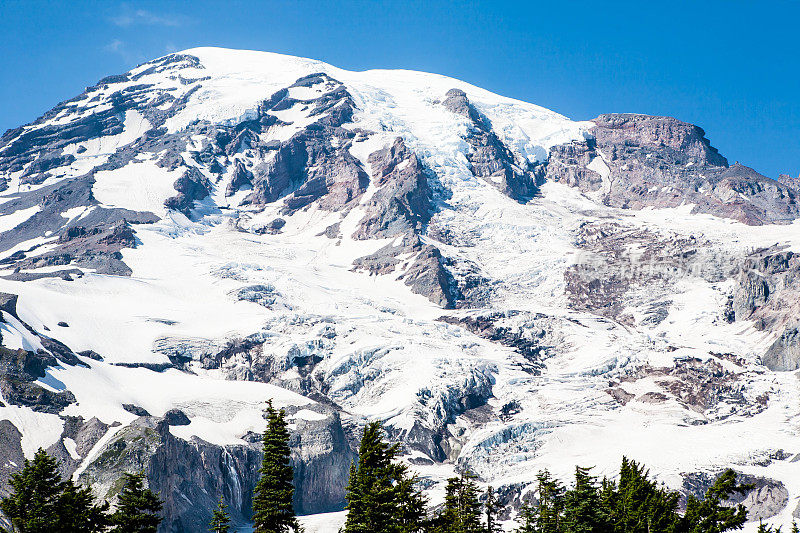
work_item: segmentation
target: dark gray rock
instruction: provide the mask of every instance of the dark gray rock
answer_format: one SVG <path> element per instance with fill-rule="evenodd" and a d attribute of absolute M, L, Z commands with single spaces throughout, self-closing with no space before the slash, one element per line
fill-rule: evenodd
<path fill-rule="evenodd" d="M 131 224 L 156 222 L 159 218 L 150 213 L 139 213 L 123 209 L 111 209 L 99 207 L 91 192 L 93 177 L 84 177 L 61 182 L 22 194 L 0 206 L 0 214 L 8 214 L 38 205 L 42 210 L 10 231 L 0 233 L 0 249 L 5 250 L 27 240 L 45 236 L 49 232 L 58 235 L 56 247 L 30 258 L 26 255 L 42 246 L 37 245 L 9 256 L 1 262 L 7 266 L 31 269 L 59 265 L 73 265 L 96 269 L 101 274 L 130 275 L 130 270 L 121 260 L 120 249 L 135 246 L 135 239 Z M 75 207 L 93 207 L 92 211 L 78 221 L 67 222 L 61 213 Z M 33 274 L 29 276 L 15 276 L 23 279 L 35 279 L 42 275 Z M 62 276 L 64 272 L 44 274 Z"/>
<path fill-rule="evenodd" d="M 415 292 L 446 308 L 453 308 L 460 296 L 456 282 L 446 265 L 447 261 L 436 246 L 422 243 L 418 236 L 424 231 L 434 211 L 431 189 L 425 169 L 414 153 L 408 149 L 401 138 L 397 138 L 392 145 L 371 154 L 368 159 L 372 170 L 372 183 L 377 189 L 364 205 L 366 212 L 352 236 L 357 239 L 383 238 L 403 236 L 400 245 L 387 245 L 373 254 L 357 259 L 354 263 L 354 270 L 362 270 L 379 275 L 394 274 Z M 413 255 L 413 260 L 400 262 L 399 257 Z"/>
<path fill-rule="evenodd" d="M 773 248 L 755 250 L 742 261 L 731 303 L 731 311 L 735 320 L 751 320 L 757 329 L 776 333 L 778 337 L 762 356 L 762 363 L 772 370 L 789 371 L 800 368 L 800 338 L 798 334 L 800 310 L 800 256 L 792 252 Z"/>
<path fill-rule="evenodd" d="M 149 412 L 145 409 L 139 406 L 132 404 L 123 404 L 122 407 L 127 411 L 137 416 L 151 416 Z"/>
<path fill-rule="evenodd" d="M 196 167 L 189 167 L 181 177 L 176 180 L 174 187 L 178 194 L 167 199 L 164 203 L 165 207 L 179 211 L 188 216 L 195 201 L 204 199 L 208 196 L 211 185 L 206 177 Z"/>
<path fill-rule="evenodd" d="M 9 494 L 8 485 L 11 475 L 17 472 L 23 467 L 25 458 L 21 446 L 22 435 L 15 425 L 8 420 L 0 420 L 0 497 L 4 497 Z"/>
<path fill-rule="evenodd" d="M 275 218 L 267 224 L 257 227 L 253 228 L 253 232 L 257 234 L 268 234 L 273 235 L 281 233 L 281 229 L 285 226 L 286 220 L 282 218 Z"/>
<path fill-rule="evenodd" d="M 245 166 L 241 161 L 237 161 L 231 180 L 226 189 L 225 195 L 228 197 L 234 194 L 244 186 L 248 186 L 252 187 L 253 179 L 253 174 Z"/>
<path fill-rule="evenodd" d="M 4 311 L 17 318 L 17 312 L 16 308 L 18 300 L 18 295 L 14 294 L 4 293 L 0 292 L 0 310 Z"/>
<path fill-rule="evenodd" d="M 171 409 L 164 414 L 163 419 L 166 424 L 170 426 L 180 426 L 189 425 L 191 422 L 187 415 L 182 411 L 178 409 Z"/>
<path fill-rule="evenodd" d="M 286 412 L 290 417 L 301 409 L 307 409 L 326 416 L 321 420 L 307 420 L 300 418 L 292 418 L 296 427 L 291 432 L 290 446 L 292 450 L 292 459 L 295 469 L 295 510 L 302 514 L 338 511 L 344 508 L 345 489 L 351 462 L 356 459 L 341 424 L 338 412 L 322 403 L 298 408 L 291 408 Z"/>
<path fill-rule="evenodd" d="M 798 326 L 793 326 L 784 330 L 762 357 L 762 363 L 771 370 L 780 371 L 793 371 L 800 368 L 800 331 L 798 331 Z"/>
<path fill-rule="evenodd" d="M 45 375 L 46 368 L 57 364 L 56 358 L 49 353 L 40 350 L 38 353 L 22 350 L 12 350 L 0 346 L 0 392 L 4 400 L 10 404 L 28 407 L 35 411 L 56 414 L 75 401 L 73 394 L 68 391 L 54 392 L 43 388 L 34 382 Z"/>
<path fill-rule="evenodd" d="M 60 439 L 47 448 L 46 452 L 58 460 L 61 475 L 66 478 L 71 476 L 80 465 L 82 459 L 86 457 L 94 446 L 108 431 L 109 426 L 95 417 L 87 421 L 80 417 L 62 416 L 64 426 Z M 67 447 L 65 439 L 71 439 L 75 447 L 70 451 Z M 72 451 L 79 457 L 74 458 Z"/>
<path fill-rule="evenodd" d="M 459 89 L 452 89 L 447 92 L 442 105 L 452 112 L 467 117 L 472 125 L 465 138 L 471 149 L 466 155 L 472 173 L 498 189 L 505 194 L 521 202 L 525 202 L 538 193 L 537 175 L 528 162 L 515 157 L 494 132 L 490 121 L 477 110 L 469 101 L 465 92 Z"/>
<path fill-rule="evenodd" d="M 284 213 L 289 214 L 314 202 L 324 209 L 334 211 L 344 209 L 365 191 L 369 180 L 357 159 L 348 150 L 353 133 L 340 127 L 351 120 L 354 106 L 352 98 L 341 83 L 321 73 L 310 78 L 305 77 L 298 81 L 303 87 L 312 84 L 322 90 L 322 96 L 308 100 L 297 100 L 289 97 L 286 88 L 277 92 L 259 106 L 257 118 L 240 124 L 232 132 L 223 134 L 218 141 L 229 155 L 252 150 L 260 153 L 275 152 L 265 162 L 255 165 L 252 169 L 237 165 L 225 194 L 231 195 L 245 185 L 252 184 L 252 191 L 245 200 L 246 204 L 260 205 L 284 198 Z M 269 129 L 278 119 L 268 111 L 288 109 L 296 105 L 305 106 L 315 121 L 278 145 L 260 142 L 259 134 Z"/>
<path fill-rule="evenodd" d="M 354 261 L 354 271 L 364 271 L 377 275 L 395 275 L 411 288 L 412 292 L 423 295 L 433 302 L 445 308 L 453 308 L 460 297 L 457 283 L 445 265 L 445 260 L 437 247 L 423 243 L 412 233 L 412 237 L 404 239 L 399 246 L 387 245 L 371 255 L 359 258 Z M 402 261 L 398 258 L 411 253 L 414 259 Z"/>

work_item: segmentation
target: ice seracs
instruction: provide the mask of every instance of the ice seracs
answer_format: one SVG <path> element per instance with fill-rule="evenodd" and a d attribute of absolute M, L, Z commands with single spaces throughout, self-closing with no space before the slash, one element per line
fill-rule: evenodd
<path fill-rule="evenodd" d="M 28 125 L 9 131 L 0 140 L 0 282 L 2 318 L 0 438 L 10 443 L 2 459 L 11 470 L 40 445 L 59 457 L 74 475 L 108 491 L 119 471 L 142 468 L 167 501 L 167 529 L 188 532 L 204 525 L 220 491 L 230 495 L 235 521 L 246 522 L 267 398 L 287 409 L 292 424 L 298 510 L 308 514 L 342 510 L 344 485 L 361 425 L 380 418 L 436 498 L 441 481 L 458 469 L 469 469 L 503 492 L 504 504 L 517 508 L 540 467 L 566 478 L 575 464 L 596 466 L 595 474 L 611 474 L 624 453 L 653 468 L 672 488 L 685 489 L 729 465 L 772 488 L 747 501 L 755 516 L 786 523 L 800 494 L 797 468 L 798 383 L 791 373 L 800 360 L 794 300 L 798 289 L 796 188 L 727 162 L 710 144 L 701 128 L 665 117 L 613 114 L 582 122 L 442 76 L 410 71 L 346 71 L 318 61 L 262 52 L 199 48 L 159 58 L 120 75 L 107 78 Z"/>

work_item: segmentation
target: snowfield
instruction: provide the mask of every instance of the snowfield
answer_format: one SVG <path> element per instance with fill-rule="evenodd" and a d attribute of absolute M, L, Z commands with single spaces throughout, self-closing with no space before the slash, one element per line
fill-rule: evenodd
<path fill-rule="evenodd" d="M 121 249 L 121 260 L 132 270 L 130 276 L 102 274 L 81 266 L 82 277 L 14 280 L 9 269 L 0 278 L 1 292 L 19 295 L 16 318 L 3 312 L 2 345 L 11 349 L 39 350 L 41 341 L 23 323 L 79 352 L 95 351 L 103 361 L 79 355 L 84 366 L 54 365 L 37 383 L 49 391 L 70 391 L 76 399 L 60 415 L 38 412 L 3 401 L 0 416 L 20 429 L 25 456 L 62 439 L 63 416 L 96 417 L 111 428 L 91 452 L 80 458 L 77 477 L 108 440 L 137 417 L 122 406 L 131 403 L 159 418 L 172 408 L 182 410 L 191 421 L 169 431 L 185 441 L 195 437 L 220 446 L 243 444 L 245 434 L 265 429 L 261 413 L 270 398 L 280 407 L 297 406 L 296 418 L 311 421 L 326 417 L 304 407 L 317 403 L 302 391 L 297 359 L 316 358 L 311 375 L 352 428 L 379 418 L 396 435 L 408 435 L 416 425 L 441 430 L 447 457 L 428 457 L 417 448 L 404 458 L 425 457 L 411 468 L 431 484 L 434 503 L 441 497 L 441 482 L 456 469 L 469 468 L 488 486 L 529 484 L 541 468 L 569 481 L 575 465 L 595 466 L 594 475 L 614 475 L 623 454 L 645 464 L 664 483 L 679 490 L 688 472 L 717 472 L 726 467 L 783 483 L 790 496 L 780 512 L 764 522 L 788 525 L 800 499 L 800 463 L 774 457 L 800 457 L 800 385 L 795 372 L 768 371 L 760 358 L 777 333 L 757 330 L 752 321 L 725 322 L 722 313 L 734 281 L 684 272 L 630 289 L 622 303 L 629 322 L 571 306 L 567 271 L 591 259 L 577 241 L 582 227 L 611 221 L 669 239 L 691 237 L 704 242 L 708 265 L 721 257 L 743 257 L 755 248 L 775 245 L 800 252 L 799 224 L 751 226 L 705 214 L 692 214 L 690 205 L 669 209 L 619 210 L 562 183 L 544 183 L 539 196 L 521 204 L 470 172 L 467 120 L 440 106 L 448 89 L 461 88 L 515 156 L 532 164 L 546 160 L 550 147 L 587 138 L 591 125 L 439 75 L 407 71 L 350 72 L 316 61 L 262 52 L 199 48 L 181 52 L 198 58 L 202 68 L 187 66 L 179 74 L 187 80 L 202 79 L 181 110 L 164 122 L 167 133 L 185 132 L 193 123 L 235 124 L 254 116 L 260 102 L 304 76 L 322 71 L 345 84 L 355 103 L 354 121 L 345 128 L 379 132 L 349 148 L 369 175 L 368 155 L 400 136 L 438 181 L 438 209 L 427 226 L 455 236 L 442 243 L 429 233 L 421 238 L 437 245 L 454 270 L 476 268 L 493 293 L 485 307 L 445 309 L 405 285 L 403 261 L 393 273 L 374 275 L 354 269 L 353 262 L 399 240 L 389 238 L 358 240 L 352 235 L 375 188 L 372 184 L 355 207 L 343 213 L 312 204 L 288 216 L 281 215 L 282 199 L 257 209 L 224 192 L 232 173 L 226 170 L 189 217 L 163 206 L 181 174 L 143 156 L 118 168 L 95 171 L 92 191 L 99 207 L 155 213 L 159 222 L 135 225 L 136 246 Z M 80 174 L 104 163 L 117 148 L 137 141 L 151 126 L 140 113 L 128 110 L 122 133 L 93 140 L 70 166 L 37 186 L 20 185 L 20 172 L 14 171 L 0 201 Z M 693 359 L 720 364 L 727 396 L 696 408 L 663 383 L 684 378 L 651 373 Z M 201 356 L 216 353 L 236 339 L 258 339 L 262 357 L 282 368 L 268 384 L 245 377 L 246 360 L 234 359 L 221 368 L 205 368 Z M 476 334 L 457 320 L 504 312 L 503 325 L 542 346 L 538 370 L 513 346 Z M 299 106 L 274 113 L 285 124 L 271 131 L 269 141 L 284 142 L 310 122 L 306 111 Z M 345 517 L 342 512 L 304 517 L 306 532 L 338 531 Z M 0 216 L 0 232 L 9 232 L 39 212 L 36 206 Z M 186 91 L 176 78 L 153 72 L 135 82 Z M 286 224 L 275 234 L 246 231 L 281 216 Z M 61 214 L 66 225 L 90 216 L 90 208 L 77 207 Z M 150 370 L 145 365 L 169 365 L 176 353 L 187 359 L 186 369 Z M 293 87 L 289 95 L 298 100 L 318 97 L 311 87 Z M 590 163 L 608 187 L 609 166 L 599 157 Z M 30 240 L 1 252 L 4 258 L 41 242 Z M 664 313 L 659 322 L 646 321 L 655 302 Z M 261 287 L 258 299 L 239 298 L 251 287 Z M 340 238 L 324 235 L 332 224 L 339 224 Z M 486 399 L 461 410 L 464 397 Z M 50 119 L 53 126 L 71 119 L 67 114 Z M 65 446 L 75 454 L 75 441 L 64 439 Z M 93 113 L 79 105 L 71 113 Z"/>

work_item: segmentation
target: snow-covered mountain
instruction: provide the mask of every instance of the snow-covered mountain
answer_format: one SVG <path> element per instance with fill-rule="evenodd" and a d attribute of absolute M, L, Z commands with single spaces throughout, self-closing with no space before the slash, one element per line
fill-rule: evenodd
<path fill-rule="evenodd" d="M 447 476 L 466 468 L 497 488 L 513 515 L 541 467 L 567 479 L 575 465 L 596 465 L 595 475 L 612 475 L 623 454 L 642 462 L 674 489 L 698 491 L 721 469 L 731 465 L 757 484 L 746 498 L 752 517 L 785 522 L 800 511 L 800 390 L 796 374 L 800 360 L 800 231 L 797 190 L 722 157 L 698 127 L 665 117 L 613 114 L 582 122 L 442 76 L 410 71 L 345 71 L 318 61 L 260 52 L 199 48 L 161 58 L 105 80 L 0 138 L 0 334 L 0 483 L 40 446 L 59 456 L 68 472 L 113 497 L 119 471 L 141 469 L 166 500 L 164 531 L 199 531 L 221 493 L 239 523 L 246 523 L 258 464 L 262 411 L 268 399 L 287 409 L 292 421 L 298 509 L 306 515 L 339 510 L 359 428 L 368 420 L 381 419 L 436 500 Z"/>

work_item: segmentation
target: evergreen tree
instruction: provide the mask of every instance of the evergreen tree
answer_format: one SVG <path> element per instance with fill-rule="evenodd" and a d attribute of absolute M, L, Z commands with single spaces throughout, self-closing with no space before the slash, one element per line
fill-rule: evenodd
<path fill-rule="evenodd" d="M 800 533 L 800 527 L 799 529 L 795 521 L 793 519 L 791 529 L 791 533 Z"/>
<path fill-rule="evenodd" d="M 521 522 L 521 526 L 516 531 L 516 533 L 539 533 L 539 530 L 537 526 L 537 514 L 535 508 L 525 502 L 521 507 L 517 519 Z"/>
<path fill-rule="evenodd" d="M 486 493 L 485 511 L 486 517 L 486 533 L 497 533 L 503 530 L 502 529 L 498 522 L 498 515 L 501 509 L 501 506 L 493 487 L 489 486 Z"/>
<path fill-rule="evenodd" d="M 467 472 L 458 477 L 449 478 L 446 491 L 444 508 L 436 520 L 435 533 L 481 533 L 485 531 L 481 523 L 481 505 L 479 501 L 479 491 L 474 476 Z"/>
<path fill-rule="evenodd" d="M 162 508 L 162 503 L 158 496 L 149 489 L 144 487 L 144 473 L 140 472 L 135 474 L 125 473 L 123 487 L 119 495 L 117 508 L 111 519 L 113 526 L 112 533 L 156 533 L 159 525 L 162 520 L 158 515 Z"/>
<path fill-rule="evenodd" d="M 564 530 L 564 515 L 566 491 L 563 485 L 552 477 L 548 471 L 544 470 L 538 474 L 537 478 L 538 482 L 538 488 L 539 502 L 534 514 L 534 519 L 535 527 L 532 531 L 539 533 L 562 533 Z"/>
<path fill-rule="evenodd" d="M 425 509 L 425 501 L 421 493 L 416 487 L 416 478 L 409 476 L 405 466 L 393 462 L 399 452 L 399 444 L 389 445 L 382 440 L 382 430 L 380 422 L 372 422 L 365 427 L 359 449 L 358 462 L 351 465 L 346 497 L 348 513 L 344 533 L 371 533 L 375 532 L 396 533 L 409 533 L 421 531 L 424 523 Z"/>
<path fill-rule="evenodd" d="M 666 533 L 677 532 L 680 522 L 677 510 L 680 495 L 658 486 L 655 482 L 648 479 L 648 472 L 635 462 L 623 457 L 619 477 L 618 485 L 612 482 L 604 481 L 601 493 L 602 504 L 614 533 L 649 533 L 655 531 Z"/>
<path fill-rule="evenodd" d="M 567 491 L 545 471 L 539 474 L 538 506 L 523 505 L 519 518 L 521 526 L 516 533 L 716 533 L 741 528 L 746 520 L 747 513 L 743 506 L 732 507 L 724 504 L 734 492 L 744 493 L 753 486 L 737 484 L 735 474 L 731 469 L 722 474 L 709 489 L 702 500 L 689 496 L 685 515 L 681 516 L 678 511 L 679 494 L 671 491 L 649 479 L 644 467 L 623 457 L 618 481 L 614 482 L 604 479 L 600 487 L 586 468 L 576 468 L 575 487 Z M 763 533 L 780 533 L 767 526 L 762 526 Z"/>
<path fill-rule="evenodd" d="M 290 462 L 289 434 L 284 410 L 276 411 L 269 400 L 267 411 L 268 424 L 263 437 L 263 456 L 260 477 L 255 488 L 253 499 L 253 520 L 255 533 L 281 533 L 300 530 L 293 508 L 293 469 Z"/>
<path fill-rule="evenodd" d="M 228 533 L 230 529 L 230 517 L 226 510 L 227 506 L 224 502 L 224 500 L 221 496 L 217 508 L 213 511 L 209 529 L 210 533 Z"/>
<path fill-rule="evenodd" d="M 22 470 L 12 476 L 9 483 L 12 491 L 10 495 L 0 501 L 0 508 L 12 525 L 12 531 L 23 533 L 90 533 L 104 531 L 108 525 L 107 504 L 96 505 L 90 489 L 86 487 L 79 488 L 70 480 L 63 480 L 58 472 L 58 462 L 40 448 L 34 456 L 33 460 L 26 460 Z"/>
<path fill-rule="evenodd" d="M 607 533 L 610 529 L 607 523 L 606 514 L 601 505 L 600 493 L 596 478 L 590 475 L 588 468 L 576 467 L 574 488 L 566 492 L 563 523 L 565 533 Z"/>
<path fill-rule="evenodd" d="M 414 476 L 409 476 L 406 465 L 395 464 L 396 471 L 394 475 L 397 479 L 395 487 L 396 491 L 396 498 L 399 508 L 399 512 L 396 518 L 400 533 L 419 533 L 423 532 L 426 524 L 427 502 L 418 484 L 418 479 Z"/>
<path fill-rule="evenodd" d="M 57 527 L 53 527 L 50 531 L 54 533 L 67 533 L 78 532 L 85 533 L 106 531 L 110 524 L 111 517 L 108 513 L 109 505 L 106 501 L 98 505 L 94 503 L 94 497 L 89 487 L 77 487 L 70 479 L 64 482 L 64 490 L 58 503 L 60 519 Z"/>
<path fill-rule="evenodd" d="M 759 526 L 757 530 L 757 533 L 780 533 L 781 529 L 781 526 L 776 529 L 775 529 L 770 526 L 765 526 L 760 520 Z"/>
<path fill-rule="evenodd" d="M 735 493 L 744 493 L 754 487 L 751 485 L 737 484 L 735 471 L 729 469 L 722 474 L 707 491 L 704 500 L 699 500 L 690 494 L 687 500 L 687 504 L 682 526 L 683 530 L 692 533 L 718 533 L 734 529 L 740 529 L 747 520 L 747 512 L 742 504 L 733 507 L 722 505 Z"/>

